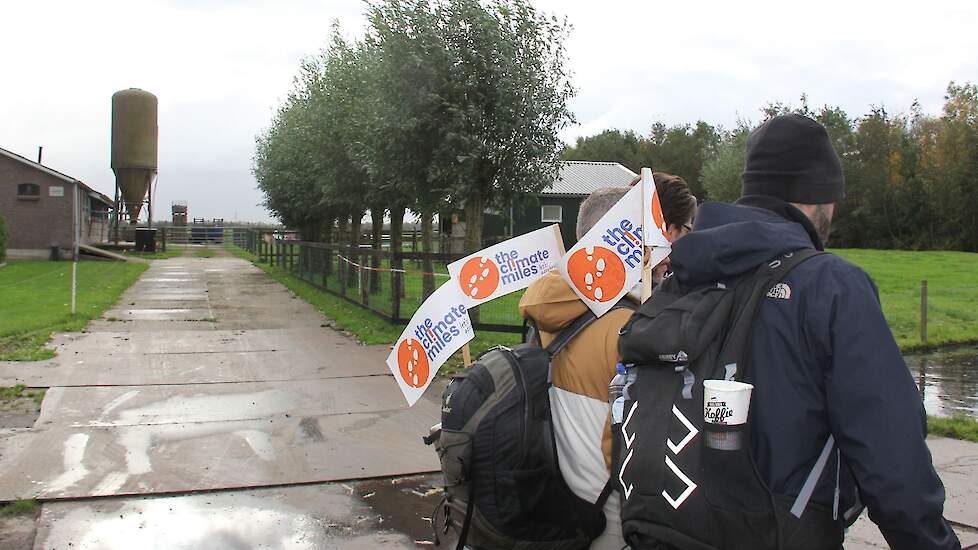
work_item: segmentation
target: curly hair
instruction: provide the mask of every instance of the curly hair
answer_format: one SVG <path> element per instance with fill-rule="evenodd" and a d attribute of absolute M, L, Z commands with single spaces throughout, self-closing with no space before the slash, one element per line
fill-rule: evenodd
<path fill-rule="evenodd" d="M 680 227 L 691 222 L 693 218 L 697 204 L 697 199 L 691 192 L 686 182 L 682 177 L 662 172 L 653 172 L 653 178 L 662 208 L 667 227 L 673 225 Z"/>

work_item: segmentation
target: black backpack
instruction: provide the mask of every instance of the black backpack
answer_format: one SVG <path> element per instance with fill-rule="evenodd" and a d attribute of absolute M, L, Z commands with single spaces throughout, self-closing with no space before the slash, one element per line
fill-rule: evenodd
<path fill-rule="evenodd" d="M 453 528 L 459 535 L 458 550 L 467 545 L 478 550 L 512 549 L 543 550 L 585 550 L 605 529 L 604 505 L 615 486 L 610 478 L 596 503 L 589 502 L 575 495 L 566 484 L 559 470 L 549 398 L 551 360 L 578 334 L 597 318 L 589 311 L 571 323 L 545 349 L 534 343 L 523 343 L 512 348 L 498 347 L 485 352 L 465 371 L 453 377 L 443 394 L 441 428 L 425 439 L 428 444 L 434 443 L 440 459 L 445 485 L 445 496 L 431 517 L 437 544 L 439 535 Z M 626 299 L 615 308 L 629 306 Z"/>
<path fill-rule="evenodd" d="M 844 529 L 855 517 L 808 502 L 834 446 L 830 436 L 798 499 L 772 494 L 758 473 L 750 447 L 750 416 L 743 427 L 733 428 L 704 423 L 704 379 L 752 382 L 749 352 L 753 322 L 762 297 L 783 290 L 775 286 L 794 267 L 821 252 L 806 248 L 778 257 L 734 281 L 684 289 L 675 277 L 668 277 L 622 329 L 619 346 L 623 363 L 635 365 L 635 380 L 627 389 L 614 476 L 621 486 L 623 535 L 634 550 L 790 549 L 795 550 L 841 548 Z"/>

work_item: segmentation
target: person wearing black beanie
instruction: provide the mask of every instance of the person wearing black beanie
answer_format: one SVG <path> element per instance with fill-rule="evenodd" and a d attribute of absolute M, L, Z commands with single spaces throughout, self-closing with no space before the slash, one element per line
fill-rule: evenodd
<path fill-rule="evenodd" d="M 742 197 L 737 204 L 773 209 L 817 234 L 816 247 L 821 248 L 828 241 L 835 204 L 845 198 L 845 181 L 840 160 L 823 125 L 810 118 L 797 113 L 773 117 L 753 131 L 748 138 L 745 169 L 742 175 Z M 772 198 L 788 203 L 794 208 L 769 200 Z"/>
<path fill-rule="evenodd" d="M 745 478 L 729 474 L 735 467 L 732 462 L 717 467 L 729 468 L 717 476 L 704 468 L 705 461 L 684 473 L 703 495 L 749 494 L 751 471 L 770 495 L 771 504 L 766 516 L 779 524 L 778 536 L 766 537 L 764 531 L 718 531 L 731 538 L 709 547 L 758 549 L 837 550 L 843 547 L 846 529 L 866 507 L 890 548 L 897 550 L 960 550 L 961 543 L 943 513 L 946 494 L 926 442 L 926 414 L 920 396 L 885 318 L 874 282 L 861 268 L 832 253 L 812 254 L 811 249 L 824 249 L 835 205 L 845 197 L 845 180 L 839 158 L 823 125 L 807 117 L 794 114 L 772 117 L 749 135 L 743 177 L 743 195 L 734 205 L 710 201 L 699 207 L 692 232 L 673 244 L 670 257 L 673 274 L 662 286 L 664 293 L 752 284 L 759 269 L 805 258 L 778 281 L 763 289 L 755 310 L 730 312 L 728 324 L 741 315 L 752 315 L 749 347 L 739 361 L 731 363 L 735 380 L 753 383 L 748 419 L 751 460 Z M 676 507 L 669 502 L 657 516 L 694 541 L 708 531 L 687 526 L 718 525 L 735 516 L 711 511 L 712 505 Z M 643 509 L 629 506 L 622 506 L 623 532 L 629 544 L 639 534 Z M 639 423 L 675 422 L 668 406 L 655 418 L 643 416 Z M 705 325 L 683 321 L 683 334 L 700 334 Z M 710 493 L 710 482 L 726 480 L 721 490 Z M 762 502 L 751 501 L 750 514 L 767 506 Z M 659 465 L 661 454 L 647 462 L 634 462 Z M 673 475 L 665 464 L 661 476 Z"/>

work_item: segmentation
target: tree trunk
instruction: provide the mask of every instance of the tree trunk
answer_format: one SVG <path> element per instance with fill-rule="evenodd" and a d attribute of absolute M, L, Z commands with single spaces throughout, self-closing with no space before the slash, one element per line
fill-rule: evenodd
<path fill-rule="evenodd" d="M 405 208 L 402 206 L 398 207 L 392 207 L 390 210 L 391 221 L 390 226 L 390 249 L 392 253 L 391 260 L 391 269 L 403 269 L 403 263 L 400 257 L 403 247 L 403 222 L 405 214 Z M 401 297 L 405 296 L 404 281 L 403 273 L 401 277 L 392 277 L 398 286 L 395 290 Z"/>
<path fill-rule="evenodd" d="M 421 210 L 421 229 L 422 249 L 424 256 L 422 261 L 423 281 L 423 299 L 427 299 L 435 290 L 435 282 L 433 273 L 434 267 L 431 255 L 433 254 L 433 211 L 430 207 Z"/>
<path fill-rule="evenodd" d="M 350 270 L 348 280 L 348 286 L 357 287 L 360 275 L 360 269 L 352 264 L 353 263 L 364 265 L 359 253 L 359 248 L 361 237 L 362 219 L 365 211 L 360 210 L 355 212 L 351 215 L 350 226 L 350 237 L 349 241 L 350 247 L 350 254 L 349 258 L 352 263 L 349 265 Z"/>
<path fill-rule="evenodd" d="M 349 242 L 347 241 L 349 222 L 350 218 L 348 214 L 346 215 L 341 215 L 338 219 L 337 231 L 336 238 L 336 243 L 343 244 Z"/>
<path fill-rule="evenodd" d="M 465 253 L 469 254 L 481 250 L 482 246 L 482 237 L 484 218 L 484 213 L 486 202 L 484 197 L 478 193 L 474 193 L 467 199 L 464 211 L 464 215 L 466 226 Z"/>
<path fill-rule="evenodd" d="M 466 226 L 465 251 L 468 254 L 481 250 L 482 246 L 482 238 L 485 204 L 485 197 L 480 193 L 474 193 L 467 199 L 464 210 L 464 215 Z M 478 323 L 480 319 L 479 308 L 475 307 L 468 310 L 472 323 Z"/>
<path fill-rule="evenodd" d="M 372 248 L 375 252 L 379 252 L 382 247 L 382 234 L 385 208 L 379 206 L 375 206 L 370 209 L 371 214 L 372 236 Z M 375 269 L 370 276 L 370 290 L 373 294 L 379 292 L 381 288 L 381 283 L 380 272 L 376 270 L 381 266 L 380 256 L 375 254 L 371 258 L 371 267 Z"/>

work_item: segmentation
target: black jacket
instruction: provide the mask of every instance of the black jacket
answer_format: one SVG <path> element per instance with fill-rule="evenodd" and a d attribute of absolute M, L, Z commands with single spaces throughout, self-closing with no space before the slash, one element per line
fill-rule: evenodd
<path fill-rule="evenodd" d="M 754 385 L 751 415 L 753 428 L 752 447 L 761 475 L 775 494 L 797 496 L 830 433 L 835 436 L 841 455 L 841 465 L 834 452 L 812 499 L 831 508 L 838 474 L 841 481 L 841 511 L 856 502 L 856 489 L 890 546 L 896 550 L 957 549 L 961 544 L 943 516 L 944 488 L 935 471 L 926 441 L 926 417 L 920 395 L 882 314 L 876 287 L 863 270 L 836 256 L 827 254 L 806 261 L 787 276 L 777 297 L 766 297 L 760 306 L 751 344 Z M 671 256 L 673 273 L 685 284 L 724 280 L 739 275 L 782 253 L 802 248 L 823 247 L 810 222 L 801 212 L 780 200 L 763 197 L 746 197 L 734 205 L 707 203 L 700 209 L 693 232 L 675 243 Z"/>

